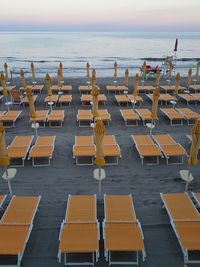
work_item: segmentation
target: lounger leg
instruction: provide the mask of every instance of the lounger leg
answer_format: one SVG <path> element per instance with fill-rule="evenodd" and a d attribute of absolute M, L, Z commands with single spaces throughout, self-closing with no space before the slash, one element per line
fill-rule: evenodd
<path fill-rule="evenodd" d="M 67 256 L 65 252 L 64 254 L 64 264 L 66 267 L 67 263 L 67 258 L 66 260 Z"/>

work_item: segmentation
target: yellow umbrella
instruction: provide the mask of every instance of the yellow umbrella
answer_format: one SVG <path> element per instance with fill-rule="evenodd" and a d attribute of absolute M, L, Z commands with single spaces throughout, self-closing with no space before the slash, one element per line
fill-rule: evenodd
<path fill-rule="evenodd" d="M 6 97 L 8 96 L 8 93 L 5 79 L 3 72 L 0 77 L 1 82 L 3 90 L 3 96 Z"/>
<path fill-rule="evenodd" d="M 88 81 L 90 78 L 90 66 L 89 62 L 87 62 L 86 66 L 87 76 Z"/>
<path fill-rule="evenodd" d="M 138 96 L 138 90 L 139 78 L 139 74 L 137 73 L 134 77 L 134 83 L 133 94 L 135 98 Z"/>
<path fill-rule="evenodd" d="M 20 73 L 21 83 L 23 88 L 26 88 L 27 86 L 24 75 L 24 71 L 21 69 Z"/>
<path fill-rule="evenodd" d="M 5 77 L 7 80 L 8 78 L 8 67 L 7 63 L 4 63 Z"/>
<path fill-rule="evenodd" d="M 124 84 L 128 89 L 128 84 L 129 72 L 128 68 L 126 68 L 125 75 L 125 80 Z"/>
<path fill-rule="evenodd" d="M 0 166 L 7 168 L 10 162 L 9 161 L 8 151 L 7 149 L 5 137 L 5 131 L 3 125 L 3 123 L 0 123 Z"/>
<path fill-rule="evenodd" d="M 95 135 L 96 151 L 96 155 L 95 164 L 100 168 L 104 166 L 105 164 L 104 154 L 103 147 L 103 140 L 105 132 L 105 127 L 103 121 L 100 119 L 98 119 L 95 124 L 94 131 Z"/>
<path fill-rule="evenodd" d="M 46 84 L 48 92 L 48 96 L 52 96 L 53 94 L 52 95 L 51 84 L 51 79 L 49 74 L 47 73 L 45 78 L 46 82 Z"/>
<path fill-rule="evenodd" d="M 197 158 L 199 150 L 200 144 L 200 120 L 197 120 L 195 124 L 192 129 L 192 141 L 190 150 L 190 154 L 188 159 L 188 163 L 190 166 L 197 165 L 198 161 L 198 158 Z"/>
<path fill-rule="evenodd" d="M 197 62 L 196 73 L 197 78 L 199 75 L 200 61 Z"/>
<path fill-rule="evenodd" d="M 29 110 L 29 112 L 30 118 L 35 119 L 36 117 L 36 113 L 34 103 L 31 89 L 28 87 L 26 89 L 26 95 L 28 99 L 29 105 L 30 112 Z"/>
<path fill-rule="evenodd" d="M 180 77 L 181 79 L 179 71 L 176 75 L 175 80 L 175 88 L 174 95 L 178 95 L 178 91 L 180 83 Z"/>
<path fill-rule="evenodd" d="M 151 116 L 154 122 L 155 119 L 157 119 L 157 116 L 158 102 L 160 94 L 159 87 L 157 87 L 154 92 L 153 97 L 152 107 Z"/>
<path fill-rule="evenodd" d="M 192 71 L 191 67 L 188 71 L 188 83 L 187 81 L 188 89 L 189 89 L 192 83 Z"/>
<path fill-rule="evenodd" d="M 145 78 L 146 70 L 146 62 L 145 60 L 142 66 L 141 73 L 141 74 L 143 78 Z"/>
<path fill-rule="evenodd" d="M 33 79 L 35 79 L 35 69 L 33 61 L 31 64 L 32 78 Z"/>
<path fill-rule="evenodd" d="M 160 87 L 160 70 L 161 69 L 157 68 L 156 75 L 156 81 L 155 85 L 156 87 Z"/>
<path fill-rule="evenodd" d="M 169 76 L 171 79 L 172 75 L 173 65 L 171 61 L 169 64 Z"/>
<path fill-rule="evenodd" d="M 60 63 L 59 67 L 60 69 L 61 78 L 63 78 L 63 66 L 61 62 Z"/>
<path fill-rule="evenodd" d="M 98 99 L 99 91 L 100 91 L 98 86 L 94 86 L 92 89 L 92 95 L 93 101 L 92 99 L 93 108 L 93 112 L 94 120 L 97 116 L 98 118 Z"/>
<path fill-rule="evenodd" d="M 60 88 L 62 85 L 61 81 L 62 79 L 61 69 L 58 69 L 57 76 L 57 83 Z"/>
<path fill-rule="evenodd" d="M 96 73 L 95 69 L 93 69 L 92 74 L 92 87 L 96 86 Z"/>
<path fill-rule="evenodd" d="M 117 76 L 117 62 L 115 62 L 114 65 L 114 77 L 116 80 Z"/>

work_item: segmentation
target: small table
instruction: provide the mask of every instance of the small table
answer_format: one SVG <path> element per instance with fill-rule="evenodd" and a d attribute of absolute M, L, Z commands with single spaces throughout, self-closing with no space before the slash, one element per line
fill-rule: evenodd
<path fill-rule="evenodd" d="M 31 124 L 31 128 L 35 129 L 35 132 L 37 138 L 38 136 L 38 132 L 37 131 L 39 127 L 39 123 L 34 122 Z"/>
<path fill-rule="evenodd" d="M 177 104 L 177 102 L 173 100 L 172 100 L 169 102 L 173 105 L 173 109 L 174 109 L 176 104 Z"/>
<path fill-rule="evenodd" d="M 193 177 L 192 173 L 188 170 L 180 170 L 180 173 L 179 171 L 182 180 L 186 182 L 185 188 L 185 192 L 187 191 L 189 183 L 193 181 L 194 178 Z"/>
<path fill-rule="evenodd" d="M 153 123 L 146 123 L 146 125 L 150 130 L 150 135 L 152 135 L 152 131 L 155 127 L 155 124 Z"/>
<path fill-rule="evenodd" d="M 135 109 L 135 106 L 137 102 L 136 100 L 131 100 L 131 102 L 133 105 L 133 109 Z"/>
<path fill-rule="evenodd" d="M 9 168 L 8 170 L 7 168 L 3 174 L 2 178 L 6 181 L 8 182 L 9 191 L 12 198 L 12 194 L 13 195 L 11 186 L 10 182 L 15 176 L 17 172 L 18 171 L 14 168 Z"/>
<path fill-rule="evenodd" d="M 55 102 L 51 101 L 49 102 L 48 103 L 49 107 L 50 105 L 50 111 L 52 111 L 52 107 L 54 103 Z"/>

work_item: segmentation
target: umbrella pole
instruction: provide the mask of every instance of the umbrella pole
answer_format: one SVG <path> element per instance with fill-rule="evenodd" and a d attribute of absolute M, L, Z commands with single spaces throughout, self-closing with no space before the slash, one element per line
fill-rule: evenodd
<path fill-rule="evenodd" d="M 185 193 L 188 189 L 189 183 L 189 180 L 191 173 L 190 167 L 188 170 L 188 178 L 186 182 L 185 189 Z"/>
<path fill-rule="evenodd" d="M 9 176 L 7 167 L 5 167 L 5 171 L 7 179 L 8 185 L 9 190 L 11 198 L 13 195 L 11 185 L 9 178 L 8 180 Z"/>
<path fill-rule="evenodd" d="M 101 197 L 101 168 L 99 168 L 99 197 Z"/>

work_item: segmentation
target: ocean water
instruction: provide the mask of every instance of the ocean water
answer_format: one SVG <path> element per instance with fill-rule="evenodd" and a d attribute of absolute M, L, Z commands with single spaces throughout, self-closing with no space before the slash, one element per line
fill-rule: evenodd
<path fill-rule="evenodd" d="M 173 52 L 176 38 L 179 39 L 177 55 L 177 70 L 185 76 L 189 67 L 196 68 L 196 63 L 200 58 L 200 33 L 196 32 L 194 33 L 144 32 L 136 32 L 102 33 L 64 32 L 60 33 L 50 32 L 0 32 L 0 71 L 2 71 L 4 62 L 7 62 L 9 69 L 13 72 L 13 76 L 19 76 L 20 69 L 23 68 L 27 76 L 30 76 L 31 71 L 30 66 L 31 61 L 35 63 L 36 75 L 39 77 L 44 77 L 45 73 L 49 72 L 51 76 L 56 76 L 59 63 L 62 61 L 64 76 L 69 77 L 82 77 L 86 75 L 86 61 L 90 62 L 91 69 L 95 68 L 97 73 L 97 77 L 106 77 L 113 76 L 113 65 L 116 60 L 118 64 L 118 76 L 124 76 L 125 68 L 129 68 L 130 76 L 138 72 L 145 59 L 149 65 L 155 66 L 161 65 L 165 56 L 173 55 Z"/>

